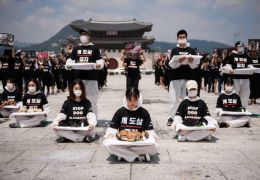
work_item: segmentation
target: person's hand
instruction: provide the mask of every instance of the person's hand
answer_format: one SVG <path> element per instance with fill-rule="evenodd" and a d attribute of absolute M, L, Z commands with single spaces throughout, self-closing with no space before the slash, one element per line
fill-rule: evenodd
<path fill-rule="evenodd" d="M 232 69 L 230 69 L 229 72 L 230 74 L 234 74 L 234 70 Z"/>
<path fill-rule="evenodd" d="M 59 124 L 58 122 L 53 122 L 51 125 L 52 128 L 56 131 L 58 130 L 56 129 Z"/>
<path fill-rule="evenodd" d="M 194 59 L 190 56 L 188 58 L 188 62 L 191 63 L 192 63 Z"/>
<path fill-rule="evenodd" d="M 185 55 L 181 55 L 183 56 L 180 56 L 179 61 L 179 63 L 181 63 L 185 61 L 186 60 L 186 56 Z"/>
<path fill-rule="evenodd" d="M 91 129 L 89 130 L 94 129 L 95 126 L 93 124 L 89 124 L 89 129 Z"/>
<path fill-rule="evenodd" d="M 115 137 L 115 135 L 113 134 L 108 134 L 103 138 L 108 139 L 116 138 Z"/>
<path fill-rule="evenodd" d="M 100 69 L 101 67 L 101 65 L 100 64 L 96 64 L 96 69 Z"/>

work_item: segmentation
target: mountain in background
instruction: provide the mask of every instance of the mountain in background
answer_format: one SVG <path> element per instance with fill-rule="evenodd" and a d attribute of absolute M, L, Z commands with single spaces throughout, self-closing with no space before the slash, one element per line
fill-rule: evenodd
<path fill-rule="evenodd" d="M 79 34 L 73 30 L 69 25 L 64 26 L 59 32 L 47 40 L 41 43 L 37 44 L 31 44 L 33 45 L 27 44 L 28 45 L 22 47 L 19 44 L 19 48 L 23 47 L 22 48 L 22 50 L 26 50 L 45 51 L 51 51 L 60 52 L 62 43 L 67 41 L 67 37 L 71 35 L 76 36 Z M 189 40 L 189 42 L 193 48 L 197 48 L 199 52 L 206 52 L 210 53 L 216 48 L 228 48 L 231 46 L 222 43 L 210 41 L 200 40 Z M 160 51 L 167 52 L 167 50 L 176 47 L 176 43 L 164 42 L 159 41 L 155 41 L 154 44 L 150 45 L 149 47 L 154 50 L 156 51 Z"/>

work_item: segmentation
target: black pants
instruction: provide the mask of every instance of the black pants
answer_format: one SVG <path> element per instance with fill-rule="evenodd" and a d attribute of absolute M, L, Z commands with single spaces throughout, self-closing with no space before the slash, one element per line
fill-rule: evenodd
<path fill-rule="evenodd" d="M 139 78 L 135 78 L 127 77 L 126 82 L 127 85 L 126 86 L 127 89 L 131 87 L 134 87 L 138 89 L 139 82 Z"/>

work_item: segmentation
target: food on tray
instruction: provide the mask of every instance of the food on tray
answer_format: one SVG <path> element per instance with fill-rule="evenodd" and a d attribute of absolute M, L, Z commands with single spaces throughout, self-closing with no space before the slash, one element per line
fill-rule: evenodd
<path fill-rule="evenodd" d="M 122 130 L 116 134 L 117 139 L 124 141 L 134 142 L 135 141 L 140 141 L 148 138 L 149 137 L 149 133 L 145 131 L 140 132 L 138 131 L 137 131 Z"/>
<path fill-rule="evenodd" d="M 25 107 L 21 107 L 19 110 L 19 112 L 26 112 L 30 113 L 35 112 L 42 112 L 42 109 L 26 109 Z"/>

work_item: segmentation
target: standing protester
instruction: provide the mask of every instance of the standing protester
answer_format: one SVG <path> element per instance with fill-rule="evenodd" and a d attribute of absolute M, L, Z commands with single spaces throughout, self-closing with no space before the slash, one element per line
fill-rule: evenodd
<path fill-rule="evenodd" d="M 23 76 L 24 82 L 25 92 L 27 92 L 28 88 L 27 89 L 29 80 L 34 78 L 35 79 L 37 75 L 38 63 L 29 55 L 28 54 L 25 58 L 25 63 L 23 69 Z"/>
<path fill-rule="evenodd" d="M 51 66 L 52 66 L 49 60 L 48 59 L 44 59 L 40 69 L 40 75 L 42 82 L 42 92 L 45 93 L 45 87 L 47 87 L 47 97 L 50 93 L 50 87 L 52 84 L 51 70 Z"/>
<path fill-rule="evenodd" d="M 53 79 L 54 80 L 53 84 L 56 85 L 57 91 L 55 92 L 59 93 L 62 88 L 62 64 L 60 64 L 59 60 L 57 58 L 53 58 L 51 61 L 52 65 L 52 69 Z M 53 91 L 54 93 L 54 89 L 53 87 Z"/>
<path fill-rule="evenodd" d="M 256 104 L 256 99 L 260 98 L 260 87 L 258 83 L 260 82 L 260 73 L 258 72 L 259 73 L 254 73 L 250 79 L 250 96 L 251 102 L 249 103 L 253 104 Z M 251 50 L 250 52 L 250 56 L 252 59 L 252 65 L 257 68 L 260 68 L 260 52 L 257 50 Z"/>
<path fill-rule="evenodd" d="M 12 55 L 12 51 L 8 50 L 5 50 L 4 53 L 3 58 L 1 60 L 0 64 L 1 72 L 1 76 L 3 88 L 4 89 L 6 85 L 7 79 L 11 77 L 12 76 L 13 62 Z"/>
<path fill-rule="evenodd" d="M 141 80 L 140 67 L 146 60 L 144 53 L 144 51 L 140 50 L 140 52 L 134 54 L 130 54 L 126 53 L 126 49 L 123 49 L 121 55 L 120 60 L 123 61 L 125 67 L 126 79 L 126 89 L 131 88 L 129 87 L 134 87 L 138 89 L 139 82 L 140 78 Z M 135 44 L 137 43 L 132 43 Z M 131 42 L 130 44 L 132 44 Z"/>
<path fill-rule="evenodd" d="M 169 89 L 170 103 L 169 114 L 169 118 L 167 124 L 167 126 L 171 126 L 173 122 L 174 116 L 176 112 L 177 108 L 179 104 L 180 98 L 184 98 L 186 95 L 186 84 L 187 80 L 193 79 L 197 79 L 193 76 L 197 76 L 194 73 L 193 69 L 195 69 L 197 65 L 192 64 L 194 58 L 190 57 L 188 59 L 189 62 L 187 66 L 182 64 L 186 59 L 185 55 L 196 55 L 196 53 L 194 49 L 189 47 L 189 43 L 187 43 L 187 32 L 184 30 L 180 30 L 177 34 L 177 38 L 178 42 L 177 47 L 172 50 L 171 52 L 169 65 L 172 69 L 168 71 L 168 77 L 170 82 Z M 180 57 L 178 61 L 174 60 L 173 56 L 175 56 L 176 55 L 180 55 Z"/>
<path fill-rule="evenodd" d="M 250 92 L 250 83 L 249 79 L 251 76 L 251 74 L 240 74 L 238 73 L 234 74 L 234 70 L 239 69 L 251 68 L 252 67 L 252 62 L 245 51 L 244 43 L 241 41 L 235 42 L 235 46 L 236 50 L 232 51 L 232 53 L 226 58 L 226 62 L 225 71 L 227 76 L 232 78 L 234 81 L 235 92 L 240 96 L 242 102 L 242 106 L 247 109 Z"/>
<path fill-rule="evenodd" d="M 83 65 L 88 63 L 93 65 L 94 66 L 90 69 L 86 70 L 79 69 L 75 69 L 75 78 L 80 79 L 82 80 L 85 86 L 86 92 L 88 93 L 87 96 L 91 103 L 93 108 L 93 112 L 97 115 L 97 110 L 98 88 L 98 82 L 100 71 L 104 66 L 104 61 L 101 56 L 99 50 L 94 44 L 90 42 L 90 32 L 85 28 L 84 28 L 79 31 L 80 35 L 80 40 L 81 44 L 73 49 L 71 55 L 70 59 L 68 59 L 66 64 L 70 62 L 81 64 Z"/>
<path fill-rule="evenodd" d="M 18 50 L 15 55 L 14 61 L 13 78 L 15 79 L 19 93 L 22 94 L 23 92 L 23 75 L 24 63 L 25 65 L 24 60 L 24 53 L 19 50 Z"/>

